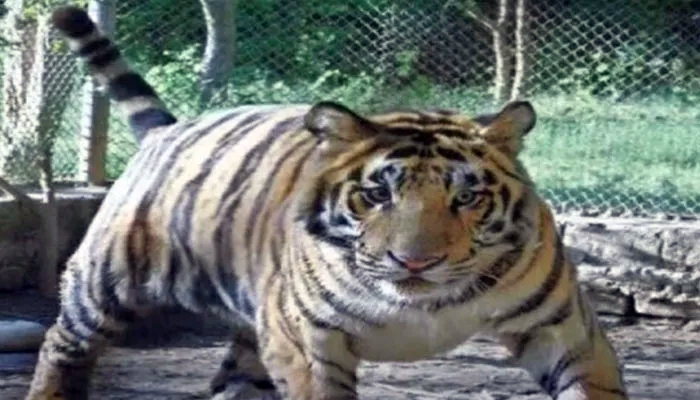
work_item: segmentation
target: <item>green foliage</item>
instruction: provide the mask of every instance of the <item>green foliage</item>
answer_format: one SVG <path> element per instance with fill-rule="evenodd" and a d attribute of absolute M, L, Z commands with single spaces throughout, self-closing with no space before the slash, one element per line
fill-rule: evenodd
<path fill-rule="evenodd" d="M 24 1 L 24 17 L 30 20 L 35 20 L 39 15 L 46 14 L 50 13 L 53 8 L 62 5 L 66 4 L 66 0 L 31 0 L 27 1 Z M 70 2 L 71 4 L 84 7 L 88 4 L 88 0 L 77 0 Z"/>
<path fill-rule="evenodd" d="M 532 96 L 539 115 L 537 127 L 527 138 L 523 158 L 540 190 L 559 207 L 592 209 L 613 207 L 622 210 L 680 212 L 700 212 L 700 147 L 687 145 L 697 142 L 697 122 L 700 118 L 700 109 L 672 93 L 658 94 L 641 100 L 611 101 L 590 95 L 560 93 L 553 95 Z M 226 88 L 232 106 L 239 104 L 289 103 L 308 103 L 323 100 L 335 100 L 361 111 L 375 111 L 401 106 L 454 108 L 472 114 L 493 111 L 496 107 L 491 104 L 487 90 L 470 87 L 450 87 L 438 85 L 419 75 L 408 84 L 399 87 L 387 83 L 383 78 L 365 73 L 349 75 L 338 70 L 329 70 L 313 80 L 287 79 L 273 71 L 250 68 L 240 69 Z M 196 49 L 192 48 L 178 56 L 180 60 L 164 66 L 152 68 L 148 73 L 149 80 L 160 90 L 166 91 L 163 97 L 168 100 L 176 93 L 181 101 L 171 105 L 178 115 L 196 114 Z M 109 174 L 116 178 L 135 147 L 129 131 L 122 125 L 112 125 Z"/>
<path fill-rule="evenodd" d="M 178 93 L 178 97 L 184 98 L 190 100 L 186 108 L 184 104 L 176 108 L 184 115 L 195 115 L 200 111 L 195 104 L 199 96 L 198 75 L 201 67 L 200 63 L 201 51 L 199 45 L 191 45 L 180 52 L 176 52 L 168 50 L 163 51 L 163 56 L 170 60 L 160 65 L 152 66 L 145 74 L 145 78 L 155 89 L 157 93 Z"/>
<path fill-rule="evenodd" d="M 569 75 L 558 80 L 556 85 L 557 91 L 564 93 L 574 92 L 584 96 L 595 97 L 603 97 L 615 100 L 622 99 L 633 93 L 638 94 L 643 93 L 646 88 L 653 87 L 657 90 L 664 82 L 668 82 L 673 91 L 679 95 L 687 95 L 689 102 L 693 100 L 692 95 L 684 85 L 679 85 L 678 82 L 687 82 L 689 74 L 684 59 L 676 56 L 668 61 L 649 53 L 647 44 L 641 43 L 621 45 L 615 53 L 597 51 L 582 57 L 581 66 L 573 68 Z M 652 81 L 655 85 L 649 85 Z"/>

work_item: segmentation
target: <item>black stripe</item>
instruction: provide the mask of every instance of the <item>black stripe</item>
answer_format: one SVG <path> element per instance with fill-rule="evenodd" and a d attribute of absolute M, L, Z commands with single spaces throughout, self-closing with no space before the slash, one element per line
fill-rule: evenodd
<path fill-rule="evenodd" d="M 237 282 L 237 278 L 234 274 L 233 263 L 232 235 L 233 230 L 232 223 L 224 223 L 222 219 L 216 219 L 223 222 L 218 223 L 214 231 L 214 243 L 216 244 L 215 267 L 217 270 L 217 277 L 220 282 Z M 243 199 L 239 196 L 228 206 L 227 211 L 233 214 L 238 209 Z"/>
<path fill-rule="evenodd" d="M 316 273 L 314 267 L 305 252 L 301 258 L 304 269 L 300 273 L 303 280 L 306 276 L 311 280 L 310 284 L 313 285 L 313 289 L 320 295 L 324 302 L 337 312 L 345 316 L 361 322 L 372 327 L 378 327 L 383 325 L 381 322 L 371 319 L 360 311 L 356 310 L 342 298 L 332 291 L 323 285 L 319 277 Z M 304 248 L 299 251 L 304 251 Z"/>
<path fill-rule="evenodd" d="M 438 311 L 443 308 L 466 303 L 472 300 L 481 294 L 487 292 L 500 281 L 515 263 L 506 261 L 511 257 L 511 253 L 506 253 L 486 270 L 479 278 L 461 291 L 457 296 L 440 299 L 429 305 L 428 309 L 432 312 Z"/>
<path fill-rule="evenodd" d="M 63 355 L 69 358 L 73 361 L 80 361 L 85 359 L 88 354 L 86 350 L 79 347 L 68 345 L 64 345 L 57 343 L 52 343 L 53 351 Z"/>
<path fill-rule="evenodd" d="M 212 389 L 212 394 L 216 394 L 224 391 L 228 387 L 232 385 L 251 385 L 260 390 L 267 391 L 271 391 L 275 390 L 275 386 L 270 380 L 266 379 L 256 379 L 244 373 L 238 374 L 233 374 L 228 377 L 224 383 L 218 385 Z"/>
<path fill-rule="evenodd" d="M 271 130 L 266 138 L 246 153 L 239 168 L 229 182 L 217 207 L 217 220 L 222 222 L 218 224 L 214 232 L 217 245 L 217 263 L 220 279 L 225 280 L 231 269 L 231 264 L 233 257 L 231 246 L 234 230 L 233 218 L 249 189 L 250 185 L 249 179 L 258 168 L 265 153 L 270 150 L 270 145 L 283 131 Z M 267 121 L 265 114 L 256 114 L 257 119 L 251 123 L 244 129 L 237 133 L 238 137 L 242 139 L 261 124 Z M 247 237 L 247 243 L 245 256 L 247 261 L 246 271 L 249 275 L 245 277 L 248 281 L 252 272 L 248 266 L 252 267 L 250 243 L 251 238 Z M 296 117 L 286 121 L 293 120 L 300 124 L 300 119 Z M 229 198 L 238 193 L 232 200 Z"/>
<path fill-rule="evenodd" d="M 256 305 L 254 304 L 248 291 L 244 285 L 238 285 L 237 288 L 237 303 L 240 311 L 251 320 L 255 320 Z M 231 284 L 227 283 L 224 283 L 225 287 L 227 287 Z"/>
<path fill-rule="evenodd" d="M 518 223 L 523 217 L 523 212 L 525 205 L 525 199 L 523 198 L 519 198 L 514 204 L 512 208 L 511 215 L 511 219 L 514 223 Z"/>
<path fill-rule="evenodd" d="M 158 98 L 158 97 L 153 88 L 144 80 L 142 76 L 134 72 L 128 72 L 118 76 L 111 80 L 108 85 L 109 93 L 115 101 L 123 101 L 138 96 Z"/>
<path fill-rule="evenodd" d="M 120 322 L 130 323 L 136 319 L 136 313 L 124 307 L 118 298 L 116 291 L 117 282 L 112 272 L 112 266 L 111 262 L 114 252 L 113 243 L 110 243 L 105 256 L 105 260 L 101 263 L 100 284 L 100 290 L 102 297 L 99 307 L 106 314 Z"/>
<path fill-rule="evenodd" d="M 184 239 L 182 245 L 187 246 L 189 245 L 188 241 L 191 236 L 194 214 L 194 207 L 197 197 L 200 193 L 204 183 L 211 173 L 214 168 L 230 153 L 232 148 L 238 144 L 245 136 L 247 130 L 238 135 L 236 129 L 219 140 L 216 146 L 206 158 L 204 163 L 200 167 L 198 173 L 185 184 L 183 188 L 177 195 L 177 199 L 169 223 L 169 228 L 171 232 L 177 232 L 180 237 Z M 260 114 L 251 114 L 238 123 L 238 127 L 244 127 L 248 129 L 252 129 L 260 123 Z"/>
<path fill-rule="evenodd" d="M 469 136 L 469 134 L 461 130 L 457 129 L 439 129 L 436 133 L 445 137 L 450 138 L 467 139 Z"/>
<path fill-rule="evenodd" d="M 525 333 L 519 336 L 515 344 L 514 348 L 512 352 L 515 359 L 520 359 L 524 355 L 527 348 L 532 342 L 535 337 L 531 334 Z"/>
<path fill-rule="evenodd" d="M 516 318 L 533 311 L 537 308 L 542 305 L 556 287 L 564 270 L 564 256 L 561 242 L 558 241 L 554 248 L 555 253 L 553 259 L 549 272 L 545 280 L 539 288 L 530 297 L 525 300 L 517 307 L 505 313 L 494 320 L 495 326 L 501 325 L 507 321 Z"/>
<path fill-rule="evenodd" d="M 528 328 L 527 331 L 521 334 L 517 341 L 513 351 L 513 355 L 517 359 L 521 358 L 532 341 L 537 335 L 537 330 L 543 328 L 560 324 L 572 315 L 572 303 L 570 297 L 550 315 L 543 320 Z"/>
<path fill-rule="evenodd" d="M 486 231 L 490 233 L 498 233 L 502 231 L 505 226 L 505 222 L 502 220 L 497 220 L 492 223 L 486 228 Z"/>
<path fill-rule="evenodd" d="M 129 284 L 133 287 L 138 287 L 145 282 L 145 275 L 150 265 L 150 261 L 147 253 L 149 248 L 149 235 L 143 219 L 146 216 L 140 215 L 139 210 L 137 210 L 134 220 L 130 221 L 126 239 L 126 249 L 127 263 L 126 267 L 129 273 Z M 140 248 L 147 254 L 137 254 L 136 249 Z"/>
<path fill-rule="evenodd" d="M 143 139 L 145 133 L 154 128 L 175 124 L 178 120 L 169 112 L 159 108 L 148 108 L 137 112 L 136 112 L 128 116 L 128 122 L 130 127 L 137 135 L 137 140 L 140 141 Z"/>
<path fill-rule="evenodd" d="M 286 288 L 287 283 L 283 281 L 283 285 L 276 291 L 277 301 L 277 309 L 281 312 L 281 316 L 276 319 L 280 326 L 280 330 L 286 338 L 296 349 L 299 353 L 303 354 L 304 352 L 302 344 L 299 339 L 293 334 L 290 325 L 289 327 L 290 317 L 288 314 L 288 307 L 286 307 L 286 296 L 288 292 Z"/>
<path fill-rule="evenodd" d="M 203 267 L 204 263 L 201 259 L 196 262 L 196 267 L 190 273 L 193 282 L 189 291 L 193 296 L 197 309 L 192 311 L 197 311 L 207 308 L 214 310 L 228 310 L 226 303 L 224 303 L 211 278 Z M 235 303 L 237 302 L 231 299 L 231 293 L 227 292 L 229 301 L 230 300 Z M 232 286 L 237 287 L 235 281 Z"/>
<path fill-rule="evenodd" d="M 585 378 L 585 376 L 577 375 L 569 380 L 569 381 L 557 388 L 554 393 L 551 393 L 552 396 L 554 400 L 557 400 L 560 395 L 569 389 L 574 385 L 578 383 L 581 383 Z"/>
<path fill-rule="evenodd" d="M 503 206 L 503 210 L 505 210 L 509 207 L 511 196 L 511 194 L 509 189 L 504 183 L 499 190 L 499 194 L 502 200 Z"/>
<path fill-rule="evenodd" d="M 339 326 L 323 319 L 317 316 L 304 304 L 296 290 L 295 285 L 291 285 L 290 291 L 295 304 L 301 312 L 302 316 L 314 326 L 314 327 L 325 330 L 335 330 L 342 331 Z"/>
<path fill-rule="evenodd" d="M 177 301 L 176 286 L 177 282 L 180 282 L 178 275 L 184 270 L 180 259 L 177 253 L 180 250 L 176 246 L 179 239 L 171 230 L 169 237 L 170 249 L 167 266 L 164 266 L 168 269 L 167 271 L 165 283 L 167 286 L 167 292 L 172 301 Z"/>
<path fill-rule="evenodd" d="M 301 312 L 303 317 L 307 319 L 313 325 L 320 329 L 333 330 L 344 332 L 340 326 L 333 321 L 329 321 L 323 317 L 319 317 L 315 311 L 319 311 L 316 306 L 312 305 L 313 310 L 307 307 L 298 292 L 299 288 L 294 282 L 300 282 L 303 289 L 311 299 L 314 296 L 304 272 L 297 268 L 292 268 L 290 271 L 289 288 L 294 304 L 298 307 Z M 299 252 L 301 249 L 297 249 Z"/>
<path fill-rule="evenodd" d="M 99 249 L 102 245 L 103 239 L 109 230 L 113 228 L 112 224 L 101 221 L 112 221 L 125 203 L 132 200 L 134 191 L 141 186 L 144 179 L 144 171 L 157 171 L 158 165 L 162 162 L 161 157 L 169 148 L 172 141 L 188 129 L 195 122 L 190 122 L 181 124 L 172 130 L 165 139 L 156 144 L 140 149 L 130 160 L 126 170 L 122 174 L 118 181 L 112 187 L 101 207 L 99 212 L 93 222 L 100 225 L 100 233 L 97 233 L 93 236 L 98 240 L 94 240 L 90 248 L 90 253 L 95 254 L 100 251 Z M 96 282 L 91 277 L 89 282 Z"/>
<path fill-rule="evenodd" d="M 359 161 L 363 161 L 369 155 L 383 148 L 383 144 L 381 142 L 373 143 L 371 147 L 363 149 L 365 151 L 360 151 L 353 153 L 351 158 L 343 160 L 343 163 L 334 167 L 335 168 L 330 168 L 324 171 L 328 176 L 330 176 L 337 172 L 345 169 L 351 166 Z"/>
<path fill-rule="evenodd" d="M 433 120 L 425 121 L 425 126 L 420 126 L 421 122 L 415 121 L 407 121 L 410 123 L 417 123 L 420 125 L 416 127 L 389 127 L 385 130 L 388 134 L 396 136 L 408 136 L 432 134 L 438 134 L 450 138 L 455 137 L 464 139 L 468 136 L 464 131 L 440 124 L 440 121 Z"/>
<path fill-rule="evenodd" d="M 359 279 L 357 279 L 357 283 L 344 279 L 348 272 L 348 267 L 350 270 L 350 277 L 355 275 L 352 273 L 354 262 L 343 263 L 331 262 L 323 259 L 324 268 L 331 272 L 334 278 L 339 284 L 343 288 L 348 291 L 349 295 L 353 296 L 356 298 L 364 298 L 373 301 L 382 301 L 392 306 L 402 308 L 407 305 L 407 301 L 398 301 L 393 297 L 389 296 L 385 296 L 380 293 L 375 293 L 374 291 L 366 290 L 367 286 Z M 323 258 L 322 253 L 320 258 Z"/>
<path fill-rule="evenodd" d="M 477 148 L 472 148 L 470 149 L 475 156 L 479 158 L 483 158 L 485 154 L 485 152 L 483 149 Z"/>
<path fill-rule="evenodd" d="M 407 146 L 405 147 L 401 147 L 393 150 L 384 158 L 389 159 L 400 159 L 407 158 L 419 155 L 419 151 L 418 147 L 414 146 Z"/>
<path fill-rule="evenodd" d="M 74 321 L 70 315 L 70 311 L 66 310 L 64 306 L 59 315 L 57 320 L 59 325 L 69 333 L 79 340 L 88 341 L 92 338 L 83 334 L 82 332 L 78 331 L 76 325 Z"/>
<path fill-rule="evenodd" d="M 92 315 L 82 299 L 83 287 L 79 285 L 75 281 L 79 279 L 77 270 L 74 275 L 74 286 L 72 290 L 72 305 L 77 311 L 77 321 L 93 333 L 97 333 L 107 339 L 115 338 L 115 332 L 111 332 L 101 326 L 100 322 L 98 317 Z M 83 337 L 84 340 L 88 340 L 93 339 L 90 337 Z"/>
<path fill-rule="evenodd" d="M 454 161 L 464 162 L 467 160 L 466 159 L 463 154 L 459 152 L 452 149 L 442 147 L 438 146 L 436 149 L 437 153 L 443 157 L 449 160 Z"/>
<path fill-rule="evenodd" d="M 553 396 L 557 396 L 559 383 L 564 373 L 573 365 L 577 363 L 581 358 L 583 354 L 583 348 L 579 348 L 574 350 L 570 350 L 564 353 L 559 359 L 550 373 L 546 373 L 540 378 L 539 382 L 546 392 Z"/>
<path fill-rule="evenodd" d="M 438 142 L 438 141 L 434 134 L 431 134 L 427 133 L 425 134 L 417 134 L 410 137 L 411 142 L 425 146 L 429 146 L 434 144 Z"/>
<path fill-rule="evenodd" d="M 360 182 L 362 178 L 363 168 L 363 166 L 359 166 L 355 168 L 347 175 L 347 180 L 350 181 Z"/>
<path fill-rule="evenodd" d="M 63 34 L 71 38 L 80 38 L 88 35 L 95 31 L 95 26 L 86 12 L 78 7 L 70 6 L 66 6 L 55 10 L 52 15 L 52 22 Z"/>
<path fill-rule="evenodd" d="M 91 42 L 80 48 L 77 52 L 77 54 L 84 57 L 96 52 L 104 49 L 111 46 L 111 41 L 105 37 L 103 37 Z"/>
<path fill-rule="evenodd" d="M 495 174 L 490 170 L 485 168 L 484 173 L 483 180 L 486 185 L 493 185 L 498 182 L 497 181 Z"/>
<path fill-rule="evenodd" d="M 93 67 L 99 69 L 103 69 L 114 62 L 121 58 L 121 53 L 116 47 L 112 47 L 106 51 L 96 55 L 92 57 L 88 60 L 88 64 Z"/>
<path fill-rule="evenodd" d="M 192 121 L 179 127 L 177 137 L 186 133 L 187 137 L 175 146 L 170 152 L 170 156 L 163 161 L 159 159 L 170 149 L 168 145 L 166 152 L 158 155 L 158 162 L 154 167 L 157 171 L 149 185 L 149 189 L 142 197 L 137 209 L 137 212 L 142 218 L 147 219 L 156 197 L 160 194 L 166 180 L 173 171 L 173 165 L 178 162 L 183 150 L 192 146 L 198 141 L 208 134 L 210 130 L 225 123 L 239 115 L 241 112 L 232 112 L 201 128 L 193 132 L 187 131 L 199 121 Z M 176 266 L 169 272 L 169 277 L 176 276 L 181 265 L 177 255 L 171 255 L 170 260 L 171 266 Z M 170 280 L 172 292 L 172 284 L 178 281 Z M 133 180 L 138 182 L 138 178 Z M 175 132 L 171 135 L 175 136 Z M 171 236 L 171 244 L 173 240 Z M 96 240 L 96 244 L 100 242 Z"/>
<path fill-rule="evenodd" d="M 481 218 L 479 222 L 482 223 L 488 220 L 492 214 L 495 209 L 495 202 L 492 196 L 488 196 L 488 206 L 486 210 Z"/>
<path fill-rule="evenodd" d="M 571 298 L 569 298 L 558 307 L 548 316 L 544 319 L 538 322 L 528 330 L 533 330 L 560 324 L 570 317 L 573 311 L 572 305 Z"/>
<path fill-rule="evenodd" d="M 349 379 L 351 384 L 355 385 L 358 381 L 354 370 L 349 370 L 340 364 L 334 361 L 328 359 L 312 351 L 311 355 L 314 361 L 320 364 L 324 365 L 325 368 L 330 369 L 334 369 Z M 354 388 L 350 386 L 346 387 L 354 391 Z"/>
<path fill-rule="evenodd" d="M 528 182 L 524 178 L 511 171 L 505 166 L 499 163 L 496 158 L 492 157 L 490 159 L 495 166 L 499 169 L 501 173 L 519 182 L 526 184 Z"/>
<path fill-rule="evenodd" d="M 264 242 L 264 238 L 260 237 L 255 238 L 254 231 L 255 227 L 259 224 L 263 224 L 267 222 L 261 218 L 261 212 L 264 206 L 267 205 L 267 198 L 274 187 L 273 185 L 283 166 L 289 159 L 294 154 L 302 147 L 311 143 L 314 139 L 310 137 L 307 139 L 301 140 L 277 157 L 277 159 L 264 183 L 262 189 L 258 191 L 253 202 L 253 208 L 250 212 L 247 220 L 245 233 L 247 253 L 247 263 L 246 268 L 248 277 L 252 277 L 253 273 L 252 269 L 254 264 L 251 253 L 258 255 L 263 255 L 262 246 Z M 276 126 L 271 130 L 270 135 L 275 139 L 290 130 L 296 122 L 296 117 Z M 301 159 L 296 160 L 295 171 L 298 171 L 313 151 L 313 146 L 312 149 L 304 153 Z M 258 239 L 258 244 L 254 252 L 252 250 L 253 239 Z M 259 160 L 261 162 L 265 153 L 261 153 Z M 270 150 L 271 142 L 265 142 L 269 143 L 267 150 Z"/>
<path fill-rule="evenodd" d="M 247 152 L 241 163 L 242 167 L 238 169 L 222 194 L 221 198 L 224 199 L 220 203 L 217 209 L 217 216 L 222 215 L 223 205 L 229 197 L 231 197 L 234 193 L 239 192 L 242 185 L 252 174 L 258 167 L 261 161 L 261 155 L 265 153 L 269 148 L 271 143 L 279 138 L 276 136 L 285 132 L 275 130 L 271 130 L 265 139 Z M 261 124 L 268 121 L 264 118 L 268 116 L 263 113 L 255 114 L 260 119 L 257 124 L 251 124 L 236 134 L 241 136 L 241 138 L 247 135 Z M 294 120 L 301 124 L 300 118 L 294 117 L 286 121 Z M 230 216 L 231 214 L 223 211 L 223 215 Z"/>

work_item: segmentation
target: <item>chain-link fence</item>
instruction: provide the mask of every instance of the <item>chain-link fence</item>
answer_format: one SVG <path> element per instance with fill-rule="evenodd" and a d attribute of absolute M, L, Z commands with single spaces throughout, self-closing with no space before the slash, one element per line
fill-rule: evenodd
<path fill-rule="evenodd" d="M 242 104 L 311 102 L 323 99 L 338 100 L 360 110 L 384 110 L 398 105 L 457 108 L 469 113 L 492 111 L 510 97 L 529 98 L 539 113 L 538 126 L 526 140 L 525 163 L 542 191 L 558 210 L 577 210 L 587 213 L 700 215 L 700 61 L 700 2 L 696 0 L 426 0 L 404 1 L 374 0 L 255 0 L 235 2 L 235 6 L 216 15 L 228 18 L 219 32 L 229 32 L 227 51 L 215 64 L 228 66 L 212 80 L 200 79 L 214 64 L 203 62 L 207 40 L 206 7 L 221 7 L 222 1 L 194 0 L 116 0 L 116 39 L 127 56 L 178 116 L 191 116 L 208 109 Z M 70 91 L 54 144 L 54 168 L 59 179 L 74 180 L 81 168 L 76 162 L 78 124 L 85 112 L 79 82 L 69 86 L 66 78 L 60 82 Z M 136 148 L 129 131 L 115 114 L 110 119 L 106 175 L 114 179 Z M 73 64 L 64 61 L 59 67 L 73 72 Z"/>

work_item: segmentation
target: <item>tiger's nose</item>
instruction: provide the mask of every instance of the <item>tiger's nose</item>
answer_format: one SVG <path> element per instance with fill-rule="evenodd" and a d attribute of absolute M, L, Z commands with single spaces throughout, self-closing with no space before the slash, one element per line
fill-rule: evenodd
<path fill-rule="evenodd" d="M 410 271 L 417 272 L 425 270 L 438 264 L 446 258 L 446 255 L 437 256 L 435 255 L 424 255 L 402 254 L 398 254 L 388 251 L 389 257 Z"/>

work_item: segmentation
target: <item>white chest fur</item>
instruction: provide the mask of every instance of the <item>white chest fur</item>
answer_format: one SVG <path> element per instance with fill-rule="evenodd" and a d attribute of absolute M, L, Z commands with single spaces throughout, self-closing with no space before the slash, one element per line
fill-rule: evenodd
<path fill-rule="evenodd" d="M 454 310 L 435 314 L 419 311 L 404 312 L 389 319 L 380 327 L 365 328 L 353 342 L 354 351 L 363 359 L 375 361 L 409 361 L 427 358 L 439 353 L 449 351 L 464 342 L 480 328 L 477 318 L 464 312 L 464 310 Z"/>

